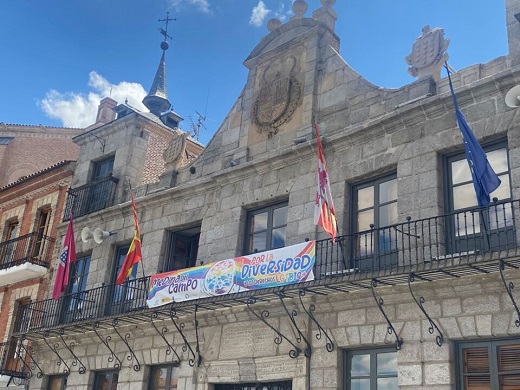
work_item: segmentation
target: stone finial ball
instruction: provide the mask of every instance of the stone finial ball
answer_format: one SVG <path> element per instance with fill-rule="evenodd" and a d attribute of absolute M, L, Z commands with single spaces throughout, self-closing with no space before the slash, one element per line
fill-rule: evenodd
<path fill-rule="evenodd" d="M 282 22 L 277 18 L 271 18 L 267 23 L 267 28 L 269 32 L 271 32 L 276 29 L 282 25 Z"/>
<path fill-rule="evenodd" d="M 321 0 L 321 4 L 325 7 L 333 6 L 336 2 L 336 0 Z"/>
<path fill-rule="evenodd" d="M 162 42 L 161 42 L 160 46 L 162 50 L 168 50 L 169 46 L 168 42 L 164 41 Z"/>
<path fill-rule="evenodd" d="M 294 13 L 297 17 L 302 17 L 306 13 L 308 9 L 308 5 L 306 1 L 304 0 L 295 0 L 293 4 L 292 9 Z"/>

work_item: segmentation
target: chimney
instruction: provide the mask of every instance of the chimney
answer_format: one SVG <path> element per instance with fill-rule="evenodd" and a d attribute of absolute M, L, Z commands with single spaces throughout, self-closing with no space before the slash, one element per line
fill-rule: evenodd
<path fill-rule="evenodd" d="M 109 97 L 105 97 L 105 98 L 101 100 L 99 105 L 97 114 L 96 123 L 101 123 L 106 124 L 116 119 L 116 113 L 112 109 L 118 104 L 115 100 Z"/>

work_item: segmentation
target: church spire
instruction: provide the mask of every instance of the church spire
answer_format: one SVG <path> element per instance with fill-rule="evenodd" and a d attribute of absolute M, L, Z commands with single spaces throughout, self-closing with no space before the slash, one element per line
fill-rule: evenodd
<path fill-rule="evenodd" d="M 142 102 L 154 115 L 159 116 L 168 110 L 171 106 L 167 96 L 165 60 L 165 54 L 169 47 L 167 40 L 172 38 L 168 34 L 168 23 L 177 19 L 169 18 L 169 13 L 168 11 L 165 19 L 159 19 L 160 22 L 165 22 L 165 29 L 159 28 L 160 33 L 164 36 L 164 40 L 160 46 L 163 51 L 160 62 L 151 87 L 147 95 Z"/>

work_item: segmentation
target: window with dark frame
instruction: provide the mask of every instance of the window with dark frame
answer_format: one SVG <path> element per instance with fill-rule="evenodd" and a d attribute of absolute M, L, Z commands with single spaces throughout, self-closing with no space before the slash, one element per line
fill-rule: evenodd
<path fill-rule="evenodd" d="M 98 161 L 93 162 L 92 177 L 92 181 L 95 182 L 102 179 L 107 177 L 113 173 L 114 155 L 105 159 Z"/>
<path fill-rule="evenodd" d="M 48 377 L 47 388 L 47 390 L 65 390 L 67 386 L 67 376 L 65 375 L 52 375 Z"/>
<path fill-rule="evenodd" d="M 168 245 L 163 272 L 178 270 L 192 267 L 196 265 L 201 228 L 200 226 L 190 228 L 179 231 L 169 232 Z"/>
<path fill-rule="evenodd" d="M 520 339 L 511 339 L 509 340 L 501 340 L 470 342 L 460 342 L 456 343 L 457 362 L 457 390 L 516 390 L 520 388 Z"/>
<path fill-rule="evenodd" d="M 95 371 L 95 376 L 93 390 L 117 390 L 118 378 L 119 371 Z"/>
<path fill-rule="evenodd" d="M 286 232 L 287 220 L 288 202 L 283 202 L 249 211 L 247 214 L 247 222 L 245 246 L 245 254 L 249 254 L 274 249 L 281 248 L 286 245 Z"/>
<path fill-rule="evenodd" d="M 347 368 L 345 378 L 345 390 L 375 390 L 379 389 L 392 390 L 398 390 L 397 353 L 394 348 L 379 348 L 377 349 L 345 351 L 346 366 Z"/>
<path fill-rule="evenodd" d="M 157 366 L 152 366 L 151 369 L 150 381 L 148 389 L 151 390 L 178 390 L 178 381 L 179 369 L 178 365 L 161 365 Z"/>
<path fill-rule="evenodd" d="M 114 292 L 112 298 L 112 304 L 118 304 L 128 300 L 132 300 L 135 292 L 135 283 L 134 281 L 137 277 L 137 270 L 138 266 L 133 268 L 132 272 L 128 278 L 120 285 L 115 285 L 116 279 L 120 272 L 129 249 L 130 245 L 126 244 L 116 248 L 115 265 L 114 273 L 112 279 L 112 283 L 114 286 Z"/>
<path fill-rule="evenodd" d="M 370 269 L 380 269 L 394 265 L 397 261 L 397 245 L 399 241 L 398 230 L 393 227 L 398 222 L 397 199 L 397 177 L 393 174 L 352 186 L 353 196 L 353 212 L 352 231 L 354 232 L 353 255 L 354 262 L 353 267 L 365 270 Z"/>
<path fill-rule="evenodd" d="M 90 313 L 88 313 L 88 309 L 85 304 L 85 294 L 87 281 L 91 259 L 90 255 L 77 257 L 77 260 L 70 265 L 69 278 L 69 282 L 67 288 L 67 293 L 64 298 L 69 301 L 65 304 L 66 311 L 65 315 L 69 320 L 87 317 Z"/>
<path fill-rule="evenodd" d="M 447 185 L 446 201 L 448 213 L 454 213 L 447 232 L 449 246 L 448 251 L 452 253 L 467 252 L 477 250 L 489 250 L 508 243 L 515 243 L 513 220 L 513 208 L 511 202 L 511 194 L 510 173 L 507 143 L 501 142 L 484 147 L 489 162 L 495 172 L 501 180 L 501 185 L 490 196 L 492 202 L 489 208 L 484 210 L 479 209 L 468 163 L 464 152 L 446 158 L 447 173 L 446 177 Z M 493 198 L 498 199 L 497 203 L 493 203 Z"/>

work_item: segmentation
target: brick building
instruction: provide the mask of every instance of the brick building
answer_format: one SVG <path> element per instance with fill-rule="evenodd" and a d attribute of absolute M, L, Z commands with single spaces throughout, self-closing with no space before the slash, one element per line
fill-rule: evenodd
<path fill-rule="evenodd" d="M 78 262 L 72 277 L 80 287 L 57 300 L 45 299 L 20 306 L 13 334 L 33 341 L 31 389 L 196 389 L 200 390 L 371 389 L 516 389 L 520 380 L 520 317 L 514 285 L 520 283 L 519 265 L 520 125 L 516 87 L 520 82 L 520 0 L 505 0 L 510 54 L 460 70 L 451 75 L 460 106 L 501 182 L 489 205 L 478 208 L 447 79 L 439 75 L 449 47 L 443 29 L 425 27 L 406 60 L 417 81 L 392 91 L 374 86 L 350 68 L 338 53 L 339 41 L 334 32 L 336 17 L 332 1 L 327 1 L 308 18 L 305 0 L 293 2 L 294 18 L 284 24 L 274 18 L 267 23 L 269 31 L 244 62 L 249 71 L 245 87 L 209 144 L 197 158 L 187 160 L 187 138 L 175 131 L 163 154 L 166 169 L 152 184 L 145 172 L 158 172 L 148 160 L 151 136 L 178 124 L 180 117 L 168 108 L 164 85 L 152 87 L 148 98 L 151 114 L 143 115 L 125 105 L 117 106 L 117 120 L 76 138 L 81 151 L 73 182 L 87 187 L 93 172 L 113 172 L 107 187 L 96 187 L 98 203 L 70 201 L 75 214 Z M 335 242 L 314 224 L 317 156 L 313 117 L 320 126 L 339 225 Z M 135 193 L 142 238 L 143 261 L 124 284 L 114 284 L 135 231 L 128 196 L 129 186 L 121 183 L 130 183 Z M 95 227 L 109 233 L 90 238 Z M 59 236 L 65 234 L 66 224 L 59 225 Z"/>
<path fill-rule="evenodd" d="M 49 269 L 57 236 L 57 226 L 61 222 L 66 198 L 66 193 L 71 181 L 75 163 L 70 161 L 63 161 L 34 173 L 9 185 L 0 188 L 0 343 L 0 377 L 9 378 L 10 374 L 20 372 L 23 367 L 18 355 L 23 353 L 18 347 L 20 339 L 11 336 L 18 305 L 45 298 L 52 273 Z"/>

